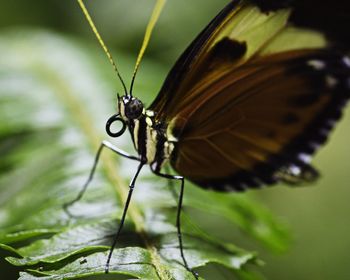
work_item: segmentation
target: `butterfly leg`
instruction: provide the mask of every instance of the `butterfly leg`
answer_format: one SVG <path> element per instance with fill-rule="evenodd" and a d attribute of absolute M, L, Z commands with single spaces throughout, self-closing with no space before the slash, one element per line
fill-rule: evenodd
<path fill-rule="evenodd" d="M 76 198 L 69 202 L 64 204 L 63 206 L 64 210 L 69 216 L 73 216 L 69 211 L 69 207 L 81 199 L 87 188 L 89 184 L 92 180 L 100 157 L 103 150 L 103 148 L 107 148 L 116 153 L 117 154 L 130 159 L 140 161 L 138 157 L 131 155 L 116 147 L 112 144 L 107 141 L 103 141 L 100 145 L 100 146 L 96 154 L 93 165 L 88 178 L 87 180 L 78 194 Z"/>
<path fill-rule="evenodd" d="M 126 215 L 130 202 L 133 191 L 135 184 L 135 182 L 141 170 L 145 163 L 141 161 L 135 174 L 129 186 L 129 190 L 126 202 L 124 208 L 121 220 L 119 225 L 118 230 L 115 236 L 111 247 L 108 256 L 105 267 L 105 273 L 109 273 L 109 268 L 112 255 L 118 239 L 120 233 L 124 224 L 125 219 Z"/>
<path fill-rule="evenodd" d="M 185 267 L 188 271 L 192 273 L 196 280 L 197 279 L 199 278 L 198 273 L 194 271 L 189 267 L 184 254 L 183 248 L 183 244 L 181 228 L 181 212 L 183 200 L 184 190 L 184 177 L 176 175 L 164 174 L 152 169 L 153 172 L 157 175 L 161 177 L 173 180 L 177 180 L 181 181 L 181 186 L 178 203 L 177 208 L 177 216 L 176 221 L 177 233 L 179 244 L 181 257 L 183 261 Z"/>

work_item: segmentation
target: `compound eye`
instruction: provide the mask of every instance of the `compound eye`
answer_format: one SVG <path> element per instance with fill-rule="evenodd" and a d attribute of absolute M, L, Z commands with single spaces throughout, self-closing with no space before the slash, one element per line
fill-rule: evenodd
<path fill-rule="evenodd" d="M 128 119 L 136 119 L 140 117 L 143 111 L 143 105 L 141 101 L 139 99 L 135 98 L 126 103 L 125 106 L 125 114 Z"/>

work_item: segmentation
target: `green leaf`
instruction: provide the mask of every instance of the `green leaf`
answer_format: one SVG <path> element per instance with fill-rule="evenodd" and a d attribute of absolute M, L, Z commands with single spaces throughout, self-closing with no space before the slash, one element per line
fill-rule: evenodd
<path fill-rule="evenodd" d="M 83 43 L 48 32 L 15 30 L 0 36 L 0 142 L 0 151 L 2 155 L 0 166 L 0 242 L 7 261 L 21 270 L 20 279 L 74 279 L 91 276 L 105 278 L 104 269 L 109 247 L 118 226 L 128 188 L 128 183 L 136 169 L 135 163 L 120 158 L 105 150 L 94 178 L 82 200 L 74 204 L 70 209 L 74 216 L 68 216 L 61 206 L 75 198 L 87 178 L 94 158 L 94 154 L 104 136 L 104 124 L 108 117 L 116 112 L 115 77 L 97 47 L 90 48 Z M 246 194 L 220 194 L 203 190 L 186 182 L 185 200 L 182 217 L 185 255 L 191 267 L 197 268 L 215 264 L 228 268 L 239 279 L 256 279 L 250 272 L 250 267 L 261 264 L 254 253 L 240 248 L 234 243 L 239 236 L 248 236 L 272 249 L 284 249 L 289 240 L 286 228 L 266 209 Z M 180 253 L 175 224 L 177 200 L 169 187 L 177 191 L 176 185 L 170 187 L 168 181 L 154 176 L 145 168 L 138 179 L 126 222 L 111 261 L 111 273 L 143 279 L 193 279 L 193 275 L 184 268 Z M 140 98 L 149 103 L 154 97 L 145 93 L 156 92 L 160 82 L 157 77 L 164 76 L 165 70 L 160 66 L 145 59 L 143 67 L 149 69 L 138 77 L 135 93 L 141 92 Z M 117 140 L 117 146 L 134 154 L 129 135 Z M 134 59 L 117 53 L 118 66 L 131 69 Z"/>
<path fill-rule="evenodd" d="M 142 248 L 133 247 L 131 248 L 127 248 L 116 250 L 111 261 L 111 275 L 115 271 L 119 273 L 143 279 L 158 279 L 156 269 L 152 263 L 152 256 L 148 251 Z M 84 276 L 100 275 L 104 275 L 104 269 L 107 256 L 107 252 L 103 253 L 98 253 L 85 257 L 76 260 L 67 265 L 63 268 L 51 271 L 47 271 L 43 272 L 33 270 L 30 272 L 34 272 L 39 275 L 48 276 L 40 279 L 73 279 Z M 31 276 L 23 273 L 19 279 L 37 279 L 37 277 Z"/>

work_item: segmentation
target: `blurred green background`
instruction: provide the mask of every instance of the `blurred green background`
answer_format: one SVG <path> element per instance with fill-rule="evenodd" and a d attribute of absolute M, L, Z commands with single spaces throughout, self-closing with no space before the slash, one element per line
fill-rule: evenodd
<path fill-rule="evenodd" d="M 350 207 L 350 190 L 349 186 L 350 172 L 350 148 L 349 141 L 350 113 L 349 109 L 331 137 L 329 143 L 318 154 L 314 162 L 324 176 L 313 186 L 297 188 L 277 187 L 255 192 L 256 196 L 268 206 L 277 215 L 290 224 L 293 237 L 293 243 L 288 251 L 280 254 L 269 253 L 248 243 L 243 247 L 258 251 L 266 264 L 262 271 L 267 279 L 350 279 L 349 265 L 350 261 L 350 223 L 349 219 Z M 0 0 L 0 34 L 15 28 L 19 30 L 36 29 L 52 31 L 83 42 L 96 49 L 97 55 L 104 56 L 93 36 L 75 1 L 71 0 L 47 0 L 25 1 L 16 0 L 8 1 Z M 156 28 L 146 55 L 146 59 L 169 69 L 176 59 L 195 36 L 222 7 L 228 1 L 222 0 L 169 0 Z M 144 30 L 154 2 L 150 0 L 91 0 L 86 2 L 102 35 L 110 49 L 116 49 L 136 57 L 143 35 Z M 131 76 L 133 64 L 124 69 L 120 69 L 127 81 Z M 156 77 L 154 83 L 159 88 L 167 73 L 163 72 L 162 76 Z M 150 101 L 157 92 L 142 92 L 142 96 Z M 106 58 L 105 63 L 106 73 L 112 70 Z M 140 75 L 147 70 L 141 64 Z M 139 89 L 143 86 L 140 78 L 137 82 Z"/>

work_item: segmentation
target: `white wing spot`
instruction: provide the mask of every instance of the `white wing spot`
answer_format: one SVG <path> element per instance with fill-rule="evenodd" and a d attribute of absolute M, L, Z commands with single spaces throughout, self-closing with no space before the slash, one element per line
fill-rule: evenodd
<path fill-rule="evenodd" d="M 302 153 L 298 155 L 299 160 L 300 160 L 305 163 L 310 163 L 312 158 L 310 155 L 303 153 Z"/>
<path fill-rule="evenodd" d="M 298 166 L 292 165 L 289 169 L 292 175 L 297 176 L 301 174 L 301 170 Z"/>
<path fill-rule="evenodd" d="M 312 67 L 316 70 L 323 70 L 326 66 L 325 62 L 320 60 L 309 60 L 308 62 L 307 60 L 307 65 L 311 66 Z"/>
<path fill-rule="evenodd" d="M 344 56 L 343 59 L 344 64 L 348 67 L 350 68 L 350 58 L 348 56 Z"/>
<path fill-rule="evenodd" d="M 332 89 L 336 87 L 338 83 L 338 81 L 334 76 L 330 75 L 326 75 L 326 78 L 325 76 L 327 86 Z"/>

